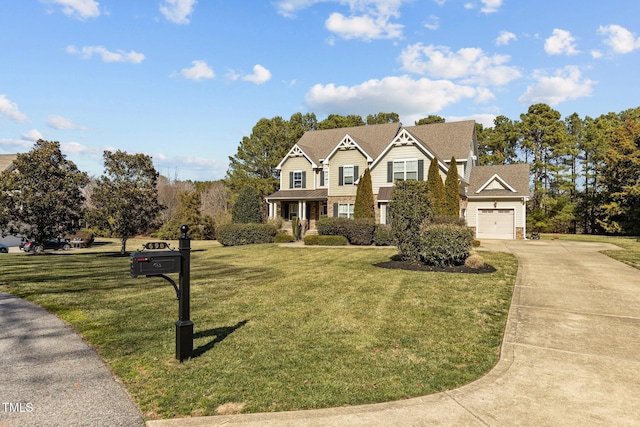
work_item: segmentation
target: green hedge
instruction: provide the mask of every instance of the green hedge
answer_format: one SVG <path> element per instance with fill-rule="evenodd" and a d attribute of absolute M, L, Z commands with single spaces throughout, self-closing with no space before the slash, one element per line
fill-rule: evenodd
<path fill-rule="evenodd" d="M 249 244 L 269 243 L 273 243 L 277 232 L 276 227 L 270 224 L 263 224 L 251 223 L 247 224 L 235 223 L 221 225 L 217 231 L 217 239 L 223 246 L 233 246 Z"/>
<path fill-rule="evenodd" d="M 319 235 L 331 235 L 346 236 L 348 227 L 351 220 L 347 218 L 330 218 L 327 217 L 319 219 L 316 223 L 316 227 Z"/>
<path fill-rule="evenodd" d="M 374 220 L 369 218 L 350 219 L 346 218 L 323 218 L 317 221 L 316 225 L 319 235 L 328 236 L 343 236 L 347 238 L 349 243 L 353 245 L 363 245 L 367 246 L 372 244 L 374 240 L 374 234 L 376 225 Z"/>
<path fill-rule="evenodd" d="M 421 259 L 425 264 L 437 266 L 442 266 L 463 265 L 469 254 L 473 240 L 473 233 L 469 228 L 451 224 L 430 224 L 422 227 L 420 234 L 421 247 L 420 252 Z"/>
<path fill-rule="evenodd" d="M 275 237 L 275 243 L 290 243 L 295 242 L 295 239 L 293 235 L 287 234 L 277 234 Z"/>
<path fill-rule="evenodd" d="M 343 236 L 327 235 L 309 235 L 304 238 L 304 244 L 307 245 L 335 246 L 344 246 L 348 244 L 347 238 Z"/>
<path fill-rule="evenodd" d="M 395 242 L 392 234 L 390 225 L 380 224 L 376 226 L 374 234 L 374 244 L 377 246 L 394 246 Z"/>

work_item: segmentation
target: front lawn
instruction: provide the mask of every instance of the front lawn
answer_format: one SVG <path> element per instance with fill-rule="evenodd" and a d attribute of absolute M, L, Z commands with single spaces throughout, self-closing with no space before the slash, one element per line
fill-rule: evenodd
<path fill-rule="evenodd" d="M 209 415 L 219 410 L 251 412 L 307 409 L 388 401 L 423 395 L 457 387 L 486 374 L 497 362 L 517 268 L 516 258 L 510 254 L 483 252 L 484 260 L 498 269 L 495 273 L 474 275 L 391 270 L 374 267 L 396 253 L 393 249 L 359 248 L 288 248 L 270 244 L 223 248 L 214 242 L 193 242 L 191 317 L 195 325 L 195 358 L 180 364 L 175 359 L 175 323 L 179 311 L 172 287 L 161 279 L 129 278 L 129 258 L 114 256 L 119 244 L 114 241 L 93 249 L 38 256 L 19 254 L 0 257 L 0 290 L 34 301 L 71 323 L 97 350 L 125 386 L 148 418 Z M 130 251 L 140 247 L 141 240 L 128 243 Z"/>

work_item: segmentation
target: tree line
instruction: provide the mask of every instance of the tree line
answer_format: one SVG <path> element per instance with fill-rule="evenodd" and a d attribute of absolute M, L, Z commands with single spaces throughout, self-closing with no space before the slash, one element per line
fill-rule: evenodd
<path fill-rule="evenodd" d="M 534 104 L 515 121 L 503 116 L 496 117 L 493 128 L 484 129 L 478 124 L 479 162 L 484 165 L 506 164 L 524 162 L 530 165 L 531 199 L 528 205 L 528 229 L 550 232 L 640 234 L 640 108 L 630 109 L 617 113 L 607 113 L 594 118 L 588 116 L 581 118 L 576 112 L 563 119 L 560 113 L 545 104 Z"/>
<path fill-rule="evenodd" d="M 277 190 L 279 183 L 277 165 L 306 131 L 399 122 L 398 113 L 381 113 L 366 116 L 332 114 L 320 122 L 313 113 L 294 113 L 288 121 L 279 117 L 260 119 L 253 128 L 251 134 L 240 141 L 236 154 L 231 157 L 227 176 L 221 181 L 197 182 L 173 180 L 159 175 L 149 155 L 104 151 L 104 175 L 92 179 L 61 153 L 59 142 L 38 140 L 30 152 L 17 155 L 14 172 L 3 171 L 0 175 L 0 230 L 4 233 L 21 234 L 39 241 L 73 233 L 84 223 L 107 231 L 122 242 L 121 252 L 126 252 L 126 239 L 141 233 L 152 233 L 161 238 L 176 238 L 179 224 L 189 223 L 195 238 L 213 238 L 216 225 L 232 221 L 231 208 L 243 189 L 250 187 L 263 197 Z M 490 129 L 476 124 L 480 165 L 492 165 L 525 162 L 531 166 L 531 199 L 528 204 L 528 229 L 555 232 L 607 233 L 640 235 L 640 108 L 582 118 L 576 113 L 563 119 L 560 113 L 545 104 L 533 105 L 516 120 L 499 115 Z M 445 122 L 444 118 L 433 115 L 415 121 L 415 125 Z"/>

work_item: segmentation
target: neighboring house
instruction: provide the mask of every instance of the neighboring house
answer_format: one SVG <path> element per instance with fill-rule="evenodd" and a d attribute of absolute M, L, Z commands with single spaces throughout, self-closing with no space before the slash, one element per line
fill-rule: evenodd
<path fill-rule="evenodd" d="M 373 187 L 376 221 L 383 224 L 387 223 L 387 207 L 395 180 L 425 180 L 431 161 L 437 161 L 441 177 L 445 179 L 451 158 L 455 156 L 460 182 L 461 206 L 460 215 L 466 218 L 469 203 L 476 203 L 466 199 L 473 169 L 483 169 L 477 165 L 477 142 L 474 121 L 455 122 L 403 127 L 401 123 L 373 125 L 306 132 L 276 167 L 280 172 L 280 190 L 266 197 L 269 208 L 269 218 L 282 217 L 286 222 L 295 217 L 302 219 L 307 229 L 314 230 L 316 221 L 323 216 L 352 218 L 358 181 L 366 168 L 370 168 Z"/>
<path fill-rule="evenodd" d="M 0 172 L 7 171 L 11 171 L 15 169 L 14 162 L 17 158 L 17 154 L 0 154 Z"/>

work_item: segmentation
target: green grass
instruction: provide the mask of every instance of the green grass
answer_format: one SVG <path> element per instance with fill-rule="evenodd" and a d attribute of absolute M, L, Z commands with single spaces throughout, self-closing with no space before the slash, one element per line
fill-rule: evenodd
<path fill-rule="evenodd" d="M 129 278 L 129 258 L 112 255 L 119 245 L 114 242 L 96 249 L 39 256 L 19 254 L 0 257 L 0 290 L 34 301 L 72 324 L 97 350 L 149 418 L 215 414 L 219 406 L 228 403 L 244 404 L 243 412 L 278 411 L 353 405 L 395 400 L 447 390 L 475 380 L 493 367 L 497 361 L 517 269 L 516 258 L 506 253 L 483 253 L 484 260 L 498 269 L 494 274 L 473 275 L 387 270 L 372 266 L 396 254 L 392 248 L 288 248 L 275 245 L 257 245 L 225 248 L 210 242 L 194 242 L 192 257 L 192 292 L 191 317 L 195 325 L 195 358 L 180 364 L 175 359 L 175 323 L 179 311 L 172 287 L 161 279 Z M 140 248 L 140 241 L 131 241 L 128 249 Z"/>
<path fill-rule="evenodd" d="M 637 269 L 640 269 L 640 236 L 615 236 L 585 235 L 559 234 L 559 240 L 565 240 L 591 242 L 607 243 L 615 245 L 621 248 L 621 250 L 604 250 L 602 253 L 612 258 L 627 264 Z M 542 236 L 543 239 L 553 239 L 553 234 L 547 234 Z"/>

